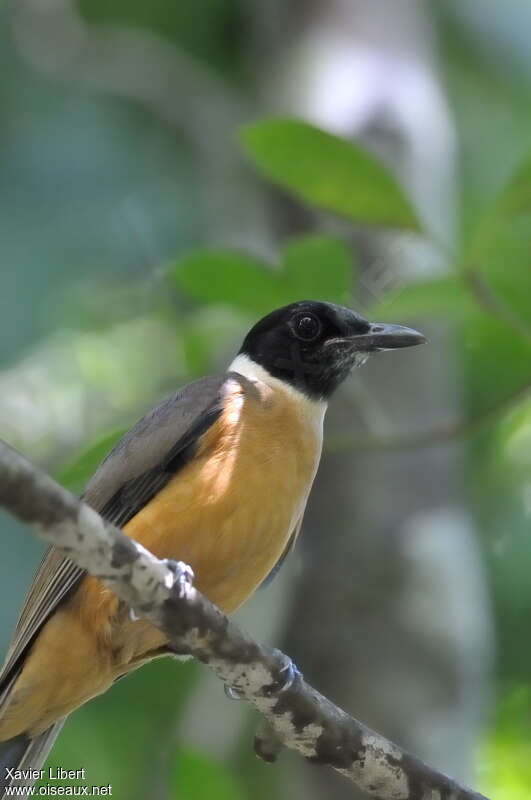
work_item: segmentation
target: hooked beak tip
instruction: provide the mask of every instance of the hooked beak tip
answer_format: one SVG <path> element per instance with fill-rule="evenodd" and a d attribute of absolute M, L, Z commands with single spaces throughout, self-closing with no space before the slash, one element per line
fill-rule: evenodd
<path fill-rule="evenodd" d="M 423 344 L 427 342 L 426 337 L 421 333 L 411 328 L 400 325 L 381 323 L 372 323 L 369 332 L 358 337 L 362 346 L 370 351 L 390 350 L 415 346 Z"/>

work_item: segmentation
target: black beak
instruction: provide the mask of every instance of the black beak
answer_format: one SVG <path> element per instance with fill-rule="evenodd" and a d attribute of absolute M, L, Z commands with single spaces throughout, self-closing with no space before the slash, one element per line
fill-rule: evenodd
<path fill-rule="evenodd" d="M 378 323 L 371 323 L 369 332 L 353 337 L 356 344 L 356 349 L 367 352 L 386 350 L 415 346 L 426 343 L 426 339 L 422 334 L 415 330 L 401 325 Z"/>

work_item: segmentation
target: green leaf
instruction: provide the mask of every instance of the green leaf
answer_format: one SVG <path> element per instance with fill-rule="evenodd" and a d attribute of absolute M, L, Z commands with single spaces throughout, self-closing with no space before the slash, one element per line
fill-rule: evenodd
<path fill-rule="evenodd" d="M 399 228 L 419 230 L 420 226 L 415 213 L 395 179 L 378 160 L 358 146 L 304 122 L 292 119 L 267 119 L 242 128 L 241 135 L 244 149 L 263 174 L 281 187 L 292 192 L 301 200 L 315 207 L 336 213 L 356 222 Z"/>
<path fill-rule="evenodd" d="M 494 305 L 501 304 L 502 316 L 505 310 L 529 327 L 529 332 L 531 337 L 531 159 L 528 158 L 505 187 L 483 218 L 475 232 L 465 254 L 464 264 L 468 268 L 474 270 L 485 284 L 486 291 L 493 294 Z"/>
<path fill-rule="evenodd" d="M 319 235 L 306 235 L 290 239 L 283 250 L 281 267 L 268 265 L 250 256 L 229 251 L 207 250 L 196 251 L 179 260 L 169 271 L 169 278 L 182 292 L 204 305 L 225 304 L 256 316 L 260 316 L 280 306 L 303 299 L 317 299 L 346 304 L 350 301 L 353 270 L 351 254 L 341 241 L 331 236 Z M 193 347 L 201 348 L 196 341 Z"/>
<path fill-rule="evenodd" d="M 493 210 L 497 216 L 513 217 L 523 213 L 527 214 L 531 213 L 531 157 L 527 157 L 511 178 L 501 193 Z"/>
<path fill-rule="evenodd" d="M 308 235 L 291 239 L 284 248 L 284 260 L 286 291 L 286 297 L 293 301 L 304 299 L 324 300 L 341 304 L 348 305 L 351 299 L 351 286 L 353 269 L 351 255 L 343 243 L 334 237 L 322 235 Z"/>
<path fill-rule="evenodd" d="M 456 272 L 442 277 L 424 281 L 416 282 L 394 289 L 385 295 L 372 306 L 369 313 L 371 319 L 386 321 L 400 321 L 421 316 L 434 316 L 453 320 L 457 317 L 462 317 L 473 308 L 473 301 L 466 289 L 460 276 Z"/>
<path fill-rule="evenodd" d="M 279 304 L 279 289 L 273 270 L 257 259 L 237 252 L 203 249 L 191 253 L 178 261 L 169 274 L 181 290 L 190 297 L 202 303 L 225 303 L 233 307 L 262 314 Z"/>
<path fill-rule="evenodd" d="M 205 798 L 215 798 L 215 800 L 244 800 L 244 792 L 236 778 L 226 767 L 213 759 L 188 750 L 181 750 L 175 760 L 172 783 L 174 800 L 205 800 Z"/>
<path fill-rule="evenodd" d="M 103 458 L 122 436 L 126 432 L 127 428 L 117 428 L 99 437 L 58 470 L 55 475 L 58 482 L 73 492 L 80 492 Z"/>
<path fill-rule="evenodd" d="M 464 373 L 466 377 L 468 404 L 473 413 L 476 414 L 495 405 L 510 393 L 529 383 L 531 358 L 531 343 L 520 337 L 502 321 L 479 310 L 466 317 L 464 326 L 459 335 L 459 352 L 465 367 Z"/>

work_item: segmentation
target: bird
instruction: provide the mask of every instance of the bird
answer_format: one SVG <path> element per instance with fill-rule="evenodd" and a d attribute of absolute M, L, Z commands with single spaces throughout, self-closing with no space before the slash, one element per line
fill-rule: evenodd
<path fill-rule="evenodd" d="M 141 418 L 104 458 L 87 485 L 81 499 L 158 557 L 184 562 L 194 570 L 196 587 L 227 614 L 235 611 L 281 565 L 296 542 L 322 451 L 323 422 L 328 400 L 340 384 L 374 352 L 416 346 L 426 341 L 421 333 L 401 325 L 372 323 L 351 309 L 322 301 L 304 300 L 271 311 L 251 328 L 226 373 L 202 378 L 180 389 Z M 93 697 L 106 691 L 116 680 L 156 657 L 172 654 L 164 633 L 137 617 L 112 592 L 52 547 L 46 552 L 27 595 L 0 676 L 0 786 L 4 790 L 14 776 L 22 777 L 24 769 L 39 771 L 67 715 Z"/>

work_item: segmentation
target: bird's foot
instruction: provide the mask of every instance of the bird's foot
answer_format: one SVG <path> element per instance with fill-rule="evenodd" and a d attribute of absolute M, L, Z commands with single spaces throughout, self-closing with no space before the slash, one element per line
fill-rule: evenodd
<path fill-rule="evenodd" d="M 239 692 L 238 690 L 227 684 L 224 684 L 224 690 L 226 695 L 229 699 L 238 701 L 243 699 L 244 697 L 243 693 Z"/>
<path fill-rule="evenodd" d="M 194 576 L 193 569 L 187 563 L 180 561 L 176 561 L 169 559 L 163 559 L 163 561 L 172 574 L 168 576 L 166 583 L 167 588 L 171 589 L 177 585 L 179 589 L 179 597 L 184 598 L 189 589 L 193 586 Z"/>
<path fill-rule="evenodd" d="M 282 693 L 291 688 L 297 678 L 302 677 L 300 672 L 292 660 L 286 656 L 286 661 L 283 667 L 279 670 L 277 678 L 265 688 L 267 695 L 272 696 Z"/>
<path fill-rule="evenodd" d="M 298 677 L 301 677 L 301 673 L 291 659 L 286 656 L 286 664 L 278 671 L 278 677 L 270 684 L 264 687 L 263 692 L 268 696 L 272 696 L 287 691 L 293 684 Z M 224 689 L 226 695 L 229 699 L 236 700 L 241 700 L 246 696 L 238 688 L 225 684 Z"/>
<path fill-rule="evenodd" d="M 281 736 L 276 732 L 268 721 L 264 720 L 255 736 L 254 745 L 255 753 L 259 758 L 268 763 L 274 763 L 283 746 L 283 742 Z M 286 660 L 283 666 L 278 672 L 278 677 L 270 684 L 264 688 L 264 693 L 268 696 L 273 697 L 290 689 L 294 684 L 296 680 L 302 678 L 302 675 L 292 660 L 286 656 Z"/>

